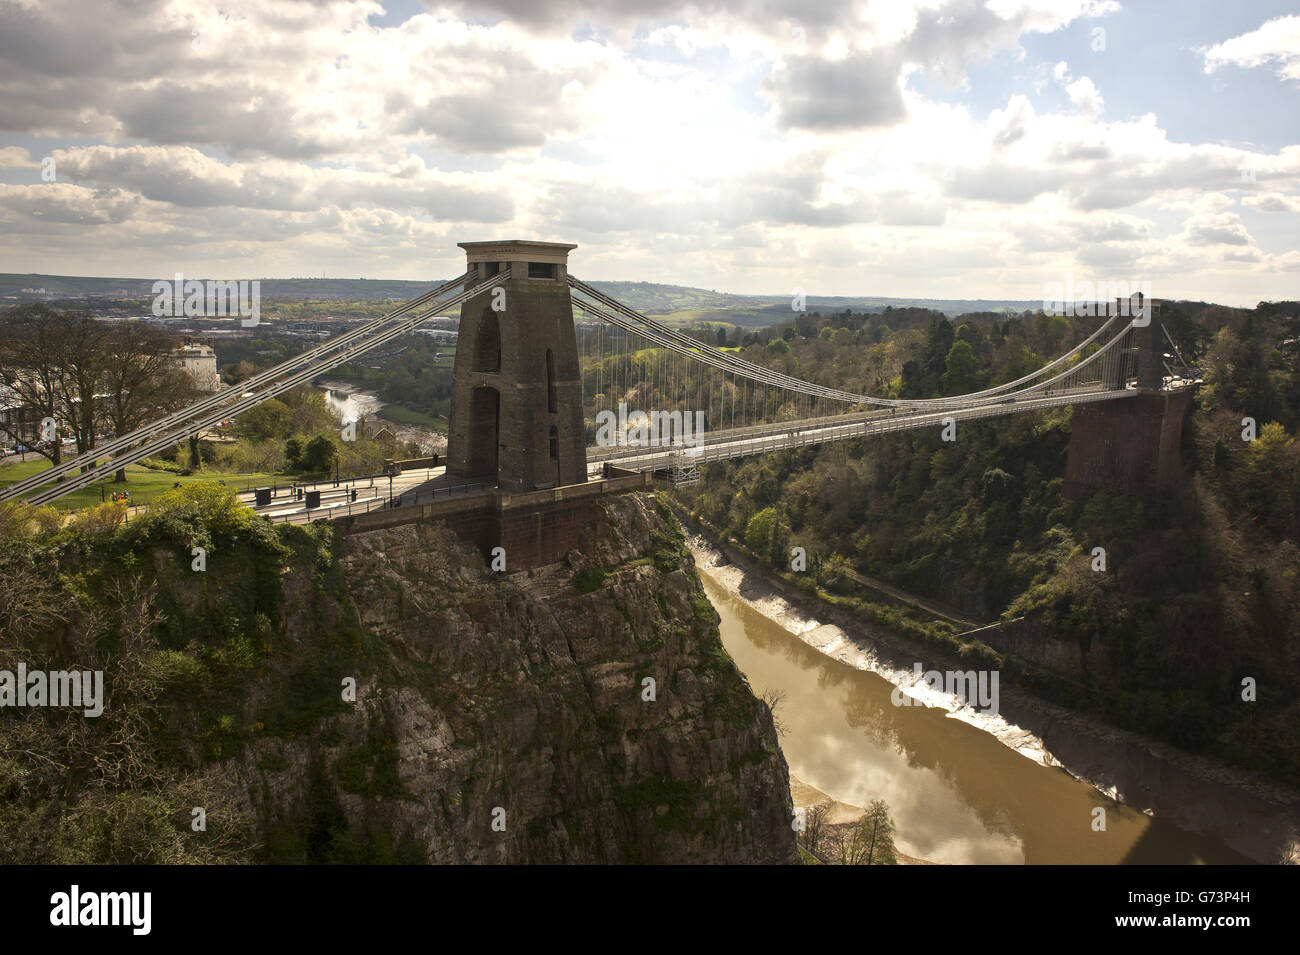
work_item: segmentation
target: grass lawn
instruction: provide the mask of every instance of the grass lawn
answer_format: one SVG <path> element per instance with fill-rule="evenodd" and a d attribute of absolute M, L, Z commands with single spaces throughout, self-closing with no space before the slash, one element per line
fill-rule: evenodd
<path fill-rule="evenodd" d="M 409 425 L 427 428 L 443 434 L 447 432 L 448 424 L 446 420 L 426 413 L 413 410 L 397 404 L 385 404 L 378 412 L 379 417 L 390 422 L 401 425 Z"/>
<path fill-rule="evenodd" d="M 134 464 L 126 469 L 126 483 L 116 484 L 110 480 L 103 484 L 103 500 L 108 500 L 114 492 L 130 491 L 132 505 L 146 504 L 153 497 L 171 488 L 177 482 L 188 484 L 224 480 L 233 490 L 240 491 L 274 482 L 287 483 L 294 481 L 293 476 L 258 474 L 229 474 L 207 471 L 188 476 L 150 470 Z M 0 464 L 0 488 L 49 468 L 50 464 L 46 459 L 30 456 L 25 463 L 10 457 L 12 463 Z M 97 483 L 72 492 L 54 502 L 54 506 L 64 509 L 76 509 L 99 504 L 101 500 L 101 484 Z"/>

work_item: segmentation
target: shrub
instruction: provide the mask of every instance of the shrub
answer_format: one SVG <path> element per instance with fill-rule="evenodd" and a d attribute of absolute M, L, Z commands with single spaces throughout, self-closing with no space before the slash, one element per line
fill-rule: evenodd
<path fill-rule="evenodd" d="M 141 466 L 153 470 L 177 474 L 181 474 L 187 469 L 179 464 L 159 458 L 147 458 L 139 462 Z"/>
<path fill-rule="evenodd" d="M 52 535 L 61 530 L 65 519 L 65 513 L 51 505 L 44 505 L 32 511 L 32 518 L 35 522 L 38 530 L 41 534 Z"/>
<path fill-rule="evenodd" d="M 95 535 L 110 534 L 123 524 L 127 515 L 127 505 L 123 502 L 106 502 L 77 513 L 68 521 L 68 526 L 76 532 Z"/>
<path fill-rule="evenodd" d="M 589 593 L 603 586 L 607 575 L 598 567 L 587 567 L 575 573 L 571 581 L 580 593 Z"/>
<path fill-rule="evenodd" d="M 143 520 L 137 526 L 140 534 L 164 538 L 190 546 L 211 547 L 214 540 L 232 539 L 241 534 L 247 535 L 265 547 L 274 548 L 279 546 L 274 528 L 241 502 L 230 488 L 217 483 L 199 482 L 168 490 L 152 501 Z"/>
<path fill-rule="evenodd" d="M 27 536 L 32 532 L 33 518 L 33 510 L 31 506 L 21 501 L 5 501 L 0 503 L 0 540 Z"/>

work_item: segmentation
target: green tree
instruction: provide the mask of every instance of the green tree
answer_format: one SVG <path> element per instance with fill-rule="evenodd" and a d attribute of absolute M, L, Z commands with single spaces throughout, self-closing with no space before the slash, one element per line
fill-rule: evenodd
<path fill-rule="evenodd" d="M 236 421 L 236 430 L 241 436 L 256 440 L 279 439 L 292 430 L 293 412 L 283 401 L 272 398 L 243 413 Z"/>
<path fill-rule="evenodd" d="M 786 531 L 776 510 L 771 507 L 766 507 L 754 515 L 746 526 L 744 538 L 747 547 L 760 557 L 760 562 L 767 566 L 783 564 L 781 557 Z"/>
<path fill-rule="evenodd" d="M 964 340 L 958 340 L 952 346 L 948 353 L 945 364 L 946 370 L 943 376 L 943 383 L 945 394 L 952 395 L 963 394 L 974 390 L 975 373 L 977 365 L 976 359 L 970 344 Z"/>
<path fill-rule="evenodd" d="M 292 437 L 285 442 L 285 455 L 286 465 L 291 469 L 296 469 L 300 466 L 300 462 L 304 448 L 303 443 L 298 437 Z"/>
<path fill-rule="evenodd" d="M 887 804 L 882 800 L 875 800 L 851 833 L 840 831 L 829 842 L 841 865 L 897 865 L 897 859 L 893 839 L 895 827 L 889 815 Z"/>
<path fill-rule="evenodd" d="M 872 802 L 860 828 L 866 830 L 868 842 L 867 864 L 878 865 L 897 865 L 896 851 L 893 840 L 895 825 L 890 817 L 887 805 L 883 800 L 877 800 Z"/>
<path fill-rule="evenodd" d="M 300 467 L 302 471 L 312 472 L 329 471 L 333 465 L 336 453 L 336 447 L 333 441 L 324 435 L 318 435 L 307 443 L 300 458 Z"/>

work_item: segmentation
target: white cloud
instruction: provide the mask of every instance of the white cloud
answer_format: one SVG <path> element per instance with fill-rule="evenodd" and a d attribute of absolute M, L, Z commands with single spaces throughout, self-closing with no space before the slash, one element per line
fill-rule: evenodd
<path fill-rule="evenodd" d="M 1246 246 L 1254 244 L 1252 238 L 1235 213 L 1201 213 L 1190 217 L 1186 221 L 1183 235 L 1186 241 L 1193 245 L 1233 245 Z"/>
<path fill-rule="evenodd" d="M 511 235 L 580 242 L 573 268 L 584 277 L 641 278 L 750 291 L 817 286 L 824 292 L 1037 298 L 1044 271 L 1141 269 L 1212 284 L 1231 255 L 1232 275 L 1289 269 L 1287 251 L 1261 252 L 1232 210 L 1291 211 L 1300 187 L 1300 145 L 1272 150 L 1173 140 L 1154 113 L 1106 121 L 1103 98 L 1091 76 L 1072 76 L 1067 63 L 1024 63 L 1023 38 L 1113 11 L 1117 5 L 1076 0 L 912 0 L 886 4 L 792 0 L 600 0 L 441 2 L 391 28 L 371 26 L 376 2 L 270 0 L 233 9 L 221 0 L 141 0 L 121 5 L 45 0 L 0 7 L 0 128 L 25 145 L 0 145 L 0 251 L 11 268 L 101 274 L 341 274 L 440 276 L 460 271 L 459 240 Z M 963 105 L 973 63 L 1006 68 L 1025 80 L 992 108 Z M 59 182 L 44 184 L 34 169 L 46 152 L 58 160 Z M 1035 95 L 1050 84 L 1065 90 L 1068 106 Z M 1265 250 L 1278 241 L 1250 218 Z"/>
<path fill-rule="evenodd" d="M 0 169 L 9 168 L 39 168 L 41 164 L 31 158 L 27 149 L 15 146 L 0 147 Z"/>
<path fill-rule="evenodd" d="M 1300 196 L 1277 193 L 1265 193 L 1267 194 L 1244 196 L 1241 201 L 1243 205 L 1264 212 L 1274 212 L 1293 213 L 1300 212 Z"/>
<path fill-rule="evenodd" d="M 1066 86 L 1066 91 L 1073 105 L 1083 114 L 1090 117 L 1099 117 L 1104 107 L 1103 100 L 1096 86 L 1089 77 L 1084 76 Z"/>
<path fill-rule="evenodd" d="M 1280 77 L 1300 82 L 1300 15 L 1289 15 L 1269 20 L 1257 29 L 1203 49 L 1205 73 L 1209 73 L 1228 65 L 1251 68 L 1272 64 Z"/>

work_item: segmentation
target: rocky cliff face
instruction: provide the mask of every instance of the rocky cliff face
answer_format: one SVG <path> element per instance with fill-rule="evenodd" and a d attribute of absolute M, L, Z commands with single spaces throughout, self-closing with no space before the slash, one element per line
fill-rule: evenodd
<path fill-rule="evenodd" d="M 298 658 L 310 657 L 321 627 L 350 636 L 357 666 L 324 681 L 356 676 L 356 703 L 336 707 L 308 730 L 259 738 L 222 766 L 222 776 L 234 769 L 240 815 L 251 820 L 265 858 L 503 863 L 782 863 L 796 860 L 787 769 L 767 706 L 756 699 L 718 640 L 715 612 L 705 597 L 675 521 L 649 494 L 627 494 L 602 501 L 604 514 L 565 562 L 517 574 L 490 572 L 479 555 L 439 524 L 415 523 L 356 534 L 336 542 L 340 575 L 328 594 L 304 574 L 282 576 L 284 626 Z M 340 644 L 329 659 L 347 660 L 348 647 Z"/>

